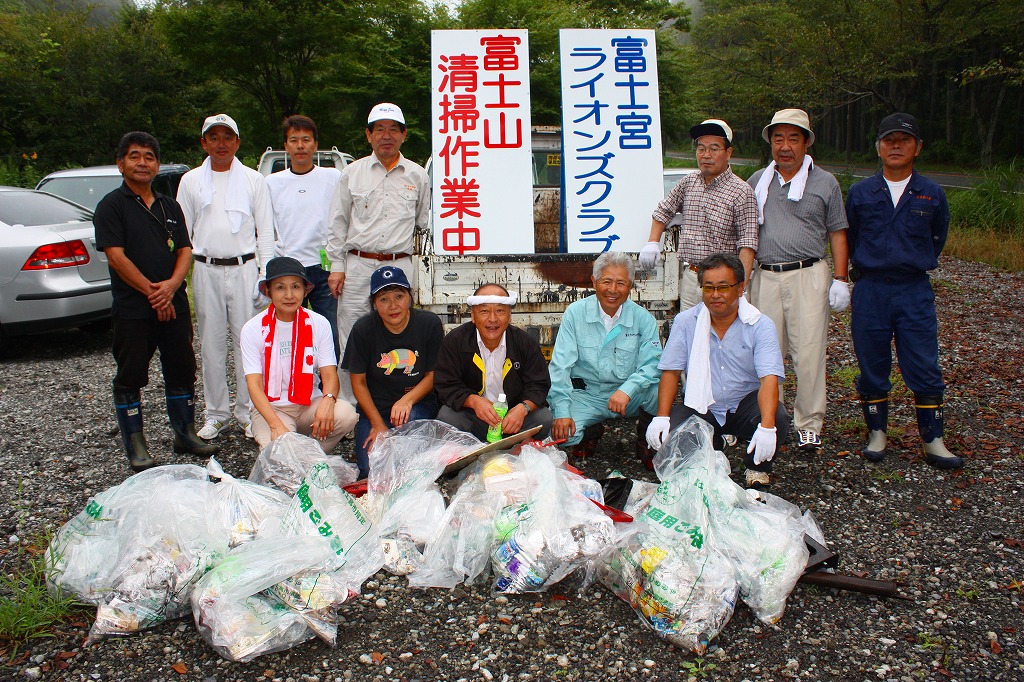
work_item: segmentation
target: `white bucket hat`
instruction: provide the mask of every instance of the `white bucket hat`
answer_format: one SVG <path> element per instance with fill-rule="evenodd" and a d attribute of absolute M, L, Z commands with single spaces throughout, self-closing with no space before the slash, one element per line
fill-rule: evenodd
<path fill-rule="evenodd" d="M 771 122 L 763 129 L 762 136 L 764 140 L 770 144 L 770 131 L 773 126 L 780 124 L 789 124 L 805 130 L 809 134 L 808 145 L 813 145 L 816 137 L 810 127 L 809 118 L 807 113 L 800 109 L 791 108 L 780 110 L 775 113 Z"/>

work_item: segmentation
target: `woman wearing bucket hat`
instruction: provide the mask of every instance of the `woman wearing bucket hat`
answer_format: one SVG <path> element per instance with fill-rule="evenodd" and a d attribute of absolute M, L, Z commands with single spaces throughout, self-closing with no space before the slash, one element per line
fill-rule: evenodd
<path fill-rule="evenodd" d="M 385 266 L 373 271 L 370 280 L 370 312 L 356 321 L 349 336 L 341 366 L 350 372 L 353 392 L 357 400 L 359 416 L 355 432 L 356 461 L 361 479 L 369 475 L 369 451 L 376 438 L 390 429 L 418 419 L 434 419 L 438 413 L 438 404 L 433 389 L 434 369 L 444 334 L 440 318 L 433 313 L 412 307 L 411 287 L 403 269 L 392 266 Z"/>
<path fill-rule="evenodd" d="M 289 257 L 278 257 L 268 261 L 265 279 L 260 282 L 260 291 L 272 301 L 267 310 L 248 321 L 243 327 L 240 337 L 243 367 L 254 409 L 251 415 L 254 437 L 261 448 L 289 430 L 315 438 L 329 455 L 342 437 L 353 430 L 356 420 L 354 409 L 346 402 L 338 400 L 339 378 L 335 361 L 333 335 L 329 321 L 317 313 L 302 307 L 303 299 L 312 288 L 301 262 Z M 320 376 L 319 389 L 314 376 L 318 371 Z"/>

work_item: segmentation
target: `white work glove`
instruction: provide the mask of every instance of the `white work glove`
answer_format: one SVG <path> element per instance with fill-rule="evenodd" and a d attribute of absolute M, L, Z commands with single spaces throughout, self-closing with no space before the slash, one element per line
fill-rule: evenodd
<path fill-rule="evenodd" d="M 772 459 L 775 453 L 777 441 L 777 435 L 775 426 L 769 429 L 759 424 L 757 429 L 751 438 L 746 452 L 749 454 L 753 451 L 753 464 L 759 465 Z"/>
<path fill-rule="evenodd" d="M 850 288 L 848 283 L 838 280 L 834 280 L 829 290 L 829 304 L 834 311 L 840 312 L 846 309 L 850 305 L 851 297 Z"/>
<path fill-rule="evenodd" d="M 670 431 L 670 417 L 656 416 L 652 420 L 647 429 L 646 434 L 647 443 L 651 449 L 656 450 L 660 448 Z"/>
<path fill-rule="evenodd" d="M 660 243 L 656 241 L 652 241 L 645 244 L 640 251 L 638 257 L 641 267 L 646 270 L 652 270 L 660 264 L 661 260 Z"/>

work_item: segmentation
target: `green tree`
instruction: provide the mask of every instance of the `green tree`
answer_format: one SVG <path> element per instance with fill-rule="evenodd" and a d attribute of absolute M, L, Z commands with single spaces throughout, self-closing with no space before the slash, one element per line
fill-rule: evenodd
<path fill-rule="evenodd" d="M 689 108 L 679 106 L 680 93 L 685 91 L 687 66 L 678 42 L 680 33 L 688 29 L 689 11 L 681 4 L 671 4 L 666 0 L 639 0 L 635 2 L 620 0 L 592 0 L 581 2 L 571 2 L 567 0 L 465 0 L 458 9 L 459 27 L 467 29 L 496 28 L 529 29 L 532 117 L 534 125 L 561 125 L 561 84 L 559 50 L 559 29 L 564 28 L 631 28 L 658 29 L 659 79 L 663 134 L 669 140 L 683 124 L 680 119 L 692 112 Z"/>

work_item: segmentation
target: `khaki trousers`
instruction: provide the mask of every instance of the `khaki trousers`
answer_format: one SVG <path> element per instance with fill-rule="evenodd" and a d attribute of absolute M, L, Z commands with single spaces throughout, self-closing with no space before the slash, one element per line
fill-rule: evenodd
<path fill-rule="evenodd" d="M 311 400 L 311 405 L 289 405 L 273 406 L 274 411 L 290 431 L 310 436 L 316 410 L 323 398 L 319 397 Z M 356 423 L 356 414 L 351 405 L 341 400 L 336 400 L 334 411 L 334 429 L 327 438 L 322 439 L 319 443 L 326 454 L 331 454 L 344 435 L 353 431 Z M 251 415 L 251 421 L 254 438 L 262 451 L 271 441 L 271 430 L 266 420 L 257 410 L 253 409 Z"/>
<path fill-rule="evenodd" d="M 790 354 L 797 381 L 797 388 L 794 403 L 794 427 L 798 430 L 810 430 L 820 434 L 826 410 L 826 355 L 827 333 L 830 316 L 828 298 L 830 271 L 826 261 L 822 260 L 809 267 L 780 273 L 763 270 L 755 264 L 751 279 L 751 303 L 772 319 L 776 326 L 783 357 Z M 784 399 L 780 385 L 780 400 Z"/>

